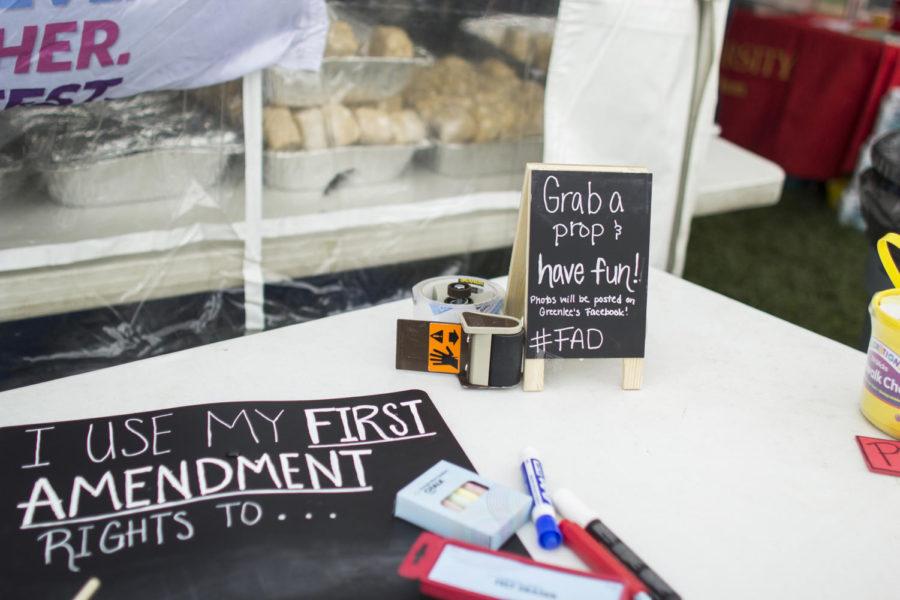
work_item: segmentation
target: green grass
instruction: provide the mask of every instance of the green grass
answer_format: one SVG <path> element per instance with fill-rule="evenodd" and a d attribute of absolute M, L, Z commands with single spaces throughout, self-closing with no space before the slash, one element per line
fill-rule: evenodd
<path fill-rule="evenodd" d="M 853 347 L 858 347 L 868 301 L 864 287 L 864 266 L 869 244 L 862 233 L 839 225 L 834 211 L 827 207 L 821 185 L 789 181 L 779 203 L 771 207 L 698 218 L 693 221 L 683 278 Z"/>

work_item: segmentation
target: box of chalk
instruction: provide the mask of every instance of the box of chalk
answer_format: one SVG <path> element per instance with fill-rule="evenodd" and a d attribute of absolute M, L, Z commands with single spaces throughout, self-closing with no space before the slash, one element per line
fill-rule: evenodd
<path fill-rule="evenodd" d="M 440 461 L 398 492 L 396 497 L 394 515 L 433 533 L 497 550 L 511 535 L 528 520 L 533 500 L 527 495 L 492 482 L 471 471 L 445 461 Z"/>

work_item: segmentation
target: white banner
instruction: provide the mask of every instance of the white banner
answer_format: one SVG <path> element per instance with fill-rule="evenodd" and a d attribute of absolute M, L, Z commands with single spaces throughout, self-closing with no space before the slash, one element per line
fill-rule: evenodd
<path fill-rule="evenodd" d="M 328 25 L 324 0 L 0 0 L 0 109 L 37 104 L 63 105 L 133 95 L 143 91 L 193 88 L 235 79 L 256 70 L 275 65 L 293 69 L 317 70 L 322 57 Z"/>

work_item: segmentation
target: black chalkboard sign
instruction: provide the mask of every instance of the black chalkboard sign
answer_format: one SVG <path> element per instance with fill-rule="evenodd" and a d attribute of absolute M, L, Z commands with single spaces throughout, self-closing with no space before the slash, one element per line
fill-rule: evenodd
<path fill-rule="evenodd" d="M 525 317 L 527 333 L 526 358 L 639 358 L 644 356 L 651 194 L 651 175 L 645 169 L 530 164 L 527 170 L 515 250 L 510 275 L 510 297 L 506 309 L 514 316 L 520 310 Z"/>
<path fill-rule="evenodd" d="M 302 598 L 418 598 L 417 586 L 397 576 L 395 571 L 420 530 L 392 516 L 395 492 L 442 458 L 471 469 L 471 464 L 424 391 L 407 391 L 384 395 L 323 401 L 219 403 L 103 418 L 0 429 L 0 548 L 0 598 L 71 598 L 92 575 L 102 580 L 97 599 Z"/>

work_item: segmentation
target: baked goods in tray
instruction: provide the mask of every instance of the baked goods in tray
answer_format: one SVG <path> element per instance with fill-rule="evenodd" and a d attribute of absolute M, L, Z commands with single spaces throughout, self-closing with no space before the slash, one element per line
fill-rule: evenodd
<path fill-rule="evenodd" d="M 269 148 L 275 150 L 295 150 L 303 147 L 303 137 L 291 111 L 285 107 L 265 107 L 263 114 L 263 132 Z"/>
<path fill-rule="evenodd" d="M 303 140 L 303 149 L 308 150 L 317 150 L 329 147 L 324 117 L 320 108 L 311 108 L 297 111 L 293 114 L 295 119 Z"/>
<path fill-rule="evenodd" d="M 410 145 L 417 144 L 426 138 L 426 127 L 416 112 L 408 109 L 390 111 L 378 105 L 359 106 L 352 109 L 340 104 L 329 104 L 324 106 L 295 110 L 279 106 L 268 106 L 264 112 L 264 130 L 266 146 L 269 150 L 320 150 L 355 145 Z"/>
<path fill-rule="evenodd" d="M 350 23 L 342 20 L 334 20 L 330 24 L 326 42 L 325 57 L 341 57 L 354 56 L 360 47 L 360 43 Z"/>
<path fill-rule="evenodd" d="M 334 11 L 328 35 L 324 59 L 318 72 L 288 69 L 276 65 L 266 70 L 264 81 L 264 91 L 267 104 L 303 108 L 320 106 L 330 103 L 353 105 L 379 102 L 400 94 L 415 71 L 432 63 L 432 57 L 425 49 L 414 45 L 406 31 L 397 27 L 374 25 L 353 17 L 352 12 Z"/>
<path fill-rule="evenodd" d="M 532 55 L 532 49 L 531 34 L 529 30 L 523 27 L 515 26 L 511 26 L 505 30 L 502 42 L 502 48 L 512 57 L 519 62 L 526 63 L 530 62 Z"/>
<path fill-rule="evenodd" d="M 360 139 L 360 130 L 355 117 L 351 111 L 345 106 L 338 104 L 330 104 L 322 107 L 321 111 L 324 119 L 326 133 L 328 137 L 329 146 L 346 146 L 355 144 Z"/>
<path fill-rule="evenodd" d="M 496 14 L 489 16 L 464 19 L 459 26 L 463 32 L 491 45 L 510 60 L 515 62 L 519 67 L 533 72 L 539 76 L 545 75 L 548 71 L 557 19 L 547 16 L 512 14 Z"/>
<path fill-rule="evenodd" d="M 545 72 L 549 69 L 549 65 L 554 38 L 553 34 L 541 32 L 534 34 L 532 38 L 533 50 L 533 63 L 535 67 Z"/>
<path fill-rule="evenodd" d="M 377 108 L 364 106 L 354 110 L 354 115 L 358 125 L 360 134 L 359 139 L 361 144 L 368 145 L 381 145 L 393 143 L 394 137 L 392 122 L 391 118 L 387 111 Z"/>
<path fill-rule="evenodd" d="M 327 38 L 325 54 L 325 58 L 344 58 L 356 56 L 363 56 L 406 59 L 414 57 L 415 53 L 414 45 L 406 31 L 400 27 L 383 25 L 370 26 L 359 23 L 355 26 L 346 20 L 335 19 L 330 22 Z M 366 41 L 361 43 L 360 36 Z"/>
<path fill-rule="evenodd" d="M 267 187 L 285 190 L 316 190 L 328 194 L 338 185 L 352 186 L 394 180 L 405 170 L 426 137 L 426 127 L 416 112 L 408 109 L 389 111 L 386 105 L 397 105 L 393 102 L 362 105 L 351 108 L 337 103 L 297 110 L 273 106 L 266 109 L 270 124 L 266 129 L 266 143 L 268 150 L 265 154 L 264 179 Z M 280 145 L 287 136 L 274 128 L 281 125 L 289 132 L 294 124 L 302 141 L 299 148 Z M 285 121 L 285 113 L 291 118 Z"/>
<path fill-rule="evenodd" d="M 553 34 L 541 32 L 533 32 L 524 27 L 512 26 L 505 30 L 501 46 L 502 50 L 517 61 L 526 65 L 532 66 L 544 72 L 548 69 L 553 40 Z"/>
<path fill-rule="evenodd" d="M 418 72 L 404 93 L 405 103 L 418 112 L 435 138 L 444 143 L 480 143 L 534 136 L 542 134 L 543 110 L 543 88 L 538 82 L 521 80 L 513 69 L 501 61 L 491 58 L 477 65 L 453 54 L 438 61 L 432 67 Z"/>
<path fill-rule="evenodd" d="M 372 31 L 368 44 L 368 52 L 369 56 L 400 58 L 412 58 L 414 55 L 414 49 L 413 44 L 406 32 L 402 28 L 391 26 L 376 26 Z"/>
<path fill-rule="evenodd" d="M 513 79 L 517 78 L 516 72 L 508 63 L 496 58 L 488 58 L 481 63 L 480 68 L 482 72 L 491 77 L 494 77 L 498 79 Z"/>
<path fill-rule="evenodd" d="M 423 122 L 415 111 L 407 109 L 399 111 L 390 114 L 394 143 L 401 144 L 409 144 L 418 143 L 424 140 L 426 136 L 426 128 Z"/>
<path fill-rule="evenodd" d="M 423 108 L 428 116 L 428 122 L 431 130 L 437 139 L 443 142 L 456 142 L 473 141 L 479 130 L 479 126 L 471 111 L 461 103 L 439 100 L 434 106 L 425 104 Z"/>

